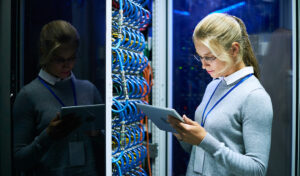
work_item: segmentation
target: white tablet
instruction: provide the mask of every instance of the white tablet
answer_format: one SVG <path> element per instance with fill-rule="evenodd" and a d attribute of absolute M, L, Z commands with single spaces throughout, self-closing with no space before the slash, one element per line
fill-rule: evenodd
<path fill-rule="evenodd" d="M 167 122 L 167 119 L 168 115 L 172 116 L 181 121 L 184 122 L 182 117 L 180 116 L 176 110 L 169 108 L 159 107 L 155 107 L 155 106 L 137 103 L 138 104 L 136 104 L 139 109 L 151 119 L 151 120 L 159 129 L 170 132 L 177 133 L 175 129 Z"/>
<path fill-rule="evenodd" d="M 60 112 L 61 116 L 61 118 L 65 118 L 63 117 L 68 114 L 73 113 L 77 116 L 81 118 L 81 122 L 83 123 L 87 122 L 88 123 L 93 122 L 91 123 L 95 123 L 98 129 L 105 129 L 105 104 L 95 104 L 91 105 L 84 105 L 72 106 L 68 106 L 62 107 Z"/>

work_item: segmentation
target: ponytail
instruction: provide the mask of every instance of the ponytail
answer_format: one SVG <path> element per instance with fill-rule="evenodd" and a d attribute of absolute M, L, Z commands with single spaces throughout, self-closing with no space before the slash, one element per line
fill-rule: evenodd
<path fill-rule="evenodd" d="M 242 35 L 243 45 L 243 62 L 244 62 L 246 66 L 252 66 L 254 69 L 254 74 L 258 79 L 260 76 L 259 66 L 256 58 L 253 51 L 249 38 L 247 33 L 246 28 L 243 22 L 238 18 L 234 16 L 232 16 L 239 24 L 241 29 Z"/>

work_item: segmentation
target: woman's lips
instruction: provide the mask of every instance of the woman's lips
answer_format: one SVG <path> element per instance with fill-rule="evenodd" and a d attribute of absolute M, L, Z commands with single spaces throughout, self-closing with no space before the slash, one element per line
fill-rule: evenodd
<path fill-rule="evenodd" d="M 214 71 L 207 71 L 209 74 L 213 72 Z"/>
<path fill-rule="evenodd" d="M 71 74 L 70 73 L 70 71 L 66 71 L 68 72 L 62 72 L 62 74 L 67 75 Z"/>

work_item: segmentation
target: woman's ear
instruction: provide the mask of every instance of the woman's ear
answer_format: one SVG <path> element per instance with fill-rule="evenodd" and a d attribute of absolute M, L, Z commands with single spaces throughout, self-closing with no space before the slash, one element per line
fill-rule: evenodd
<path fill-rule="evenodd" d="M 240 44 L 237 42 L 233 42 L 231 48 L 231 56 L 232 54 L 233 58 L 236 58 L 238 56 L 240 49 Z"/>

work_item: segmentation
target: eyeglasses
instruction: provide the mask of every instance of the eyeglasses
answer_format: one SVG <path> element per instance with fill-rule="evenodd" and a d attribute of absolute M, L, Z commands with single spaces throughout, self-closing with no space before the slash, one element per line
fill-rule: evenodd
<path fill-rule="evenodd" d="M 68 63 L 66 64 L 73 63 L 76 59 L 76 57 L 72 57 L 68 59 L 60 58 L 61 57 L 57 57 L 53 59 L 53 62 L 57 64 L 61 64 Z"/>
<path fill-rule="evenodd" d="M 203 57 L 199 56 L 196 52 L 196 54 L 194 54 L 194 60 L 195 58 L 198 62 L 202 62 L 200 61 L 205 60 L 205 62 L 210 63 L 212 62 L 217 58 L 213 56 L 211 57 Z"/>

